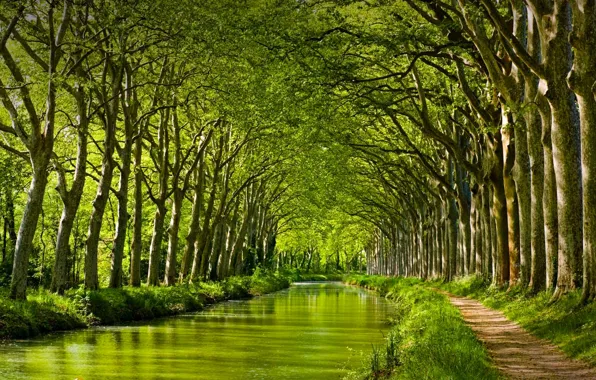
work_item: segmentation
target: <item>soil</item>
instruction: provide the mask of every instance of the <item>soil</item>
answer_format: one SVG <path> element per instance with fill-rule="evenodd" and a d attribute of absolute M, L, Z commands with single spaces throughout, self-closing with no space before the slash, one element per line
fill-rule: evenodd
<path fill-rule="evenodd" d="M 441 292 L 447 296 L 452 304 L 460 310 L 464 319 L 487 349 L 495 365 L 505 377 L 512 379 L 596 379 L 596 370 L 581 362 L 568 358 L 559 348 L 548 342 L 533 336 L 516 323 L 507 319 L 503 313 L 486 307 L 476 300 Z"/>

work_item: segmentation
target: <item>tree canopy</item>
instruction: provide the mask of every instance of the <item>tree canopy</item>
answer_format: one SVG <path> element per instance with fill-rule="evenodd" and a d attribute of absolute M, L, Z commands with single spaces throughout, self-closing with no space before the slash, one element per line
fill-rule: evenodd
<path fill-rule="evenodd" d="M 446 278 L 475 273 L 491 278 L 494 284 L 556 290 L 554 297 L 581 286 L 586 302 L 596 295 L 594 158 L 595 130 L 596 39 L 591 29 L 596 20 L 595 5 L 589 1 L 510 0 L 506 2 L 421 0 L 383 1 L 260 0 L 204 2 L 43 0 L 0 4 L 0 148 L 0 193 L 2 204 L 4 282 L 10 278 L 12 298 L 24 298 L 27 284 L 46 286 L 57 292 L 82 284 L 88 288 L 170 284 L 249 273 L 258 267 L 348 270 L 365 267 L 369 273 Z"/>

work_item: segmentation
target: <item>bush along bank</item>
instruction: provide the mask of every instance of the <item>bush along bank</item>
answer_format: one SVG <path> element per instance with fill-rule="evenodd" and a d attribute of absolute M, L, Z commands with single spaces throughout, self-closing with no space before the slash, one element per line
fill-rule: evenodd
<path fill-rule="evenodd" d="M 572 358 L 579 359 L 591 365 L 596 367 L 596 303 L 581 304 L 581 290 L 571 291 L 553 302 L 552 297 L 552 290 L 533 293 L 519 286 L 515 286 L 508 288 L 499 288 L 491 285 L 491 282 L 480 276 L 469 276 L 460 278 L 448 283 L 444 283 L 440 281 L 429 281 L 428 285 L 433 286 L 457 295 L 470 297 L 478 300 L 486 306 L 501 311 L 510 319 L 518 323 L 533 335 L 551 342 Z"/>
<path fill-rule="evenodd" d="M 284 275 L 264 272 L 258 269 L 253 275 L 232 277 L 216 282 L 201 282 L 170 287 L 126 287 L 118 289 L 102 289 L 94 291 L 87 291 L 82 288 L 70 290 L 63 297 L 43 290 L 30 293 L 26 301 L 16 301 L 9 299 L 4 294 L 0 295 L 0 339 L 21 339 L 55 331 L 70 330 L 95 325 L 107 325 L 174 315 L 185 312 L 199 311 L 206 305 L 233 299 L 242 299 L 269 293 L 289 287 L 290 279 Z"/>
<path fill-rule="evenodd" d="M 374 290 L 395 304 L 395 313 L 390 319 L 392 327 L 386 338 L 385 347 L 373 347 L 370 357 L 361 370 L 350 374 L 347 378 L 358 379 L 379 379 L 383 378 L 400 379 L 496 379 L 500 378 L 498 371 L 494 368 L 485 349 L 468 326 L 466 326 L 458 310 L 450 304 L 446 297 L 423 286 L 421 280 L 410 278 L 390 278 L 378 276 L 350 276 L 344 282 Z"/>

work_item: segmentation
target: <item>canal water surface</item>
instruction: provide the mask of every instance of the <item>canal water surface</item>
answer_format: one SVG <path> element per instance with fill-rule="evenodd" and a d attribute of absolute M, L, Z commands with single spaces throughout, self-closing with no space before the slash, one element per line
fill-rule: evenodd
<path fill-rule="evenodd" d="M 370 292 L 336 283 L 298 283 L 285 290 L 249 300 L 220 303 L 200 312 L 131 325 L 102 327 L 50 335 L 39 338 L 0 345 L 0 379 L 211 379 L 339 379 L 360 366 L 371 350 L 371 344 L 383 343 L 383 335 L 388 329 L 386 322 L 391 310 L 391 304 Z"/>

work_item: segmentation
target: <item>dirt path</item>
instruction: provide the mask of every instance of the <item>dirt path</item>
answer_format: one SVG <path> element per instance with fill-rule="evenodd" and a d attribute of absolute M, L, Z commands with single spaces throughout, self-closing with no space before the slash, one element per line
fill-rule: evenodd
<path fill-rule="evenodd" d="M 498 369 L 508 378 L 519 379 L 596 379 L 596 370 L 592 369 L 580 362 L 570 359 L 563 354 L 561 350 L 549 343 L 539 339 L 530 334 L 517 324 L 507 319 L 503 313 L 488 308 L 475 300 L 441 292 L 447 296 L 452 304 L 460 310 L 466 322 L 484 344 Z"/>

